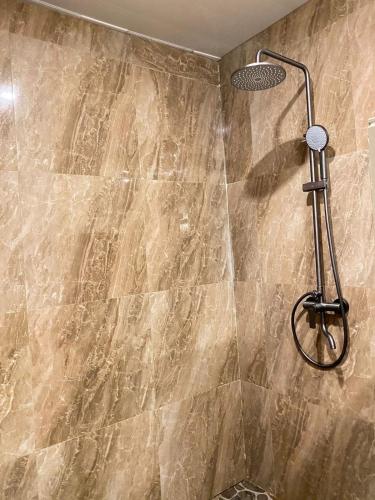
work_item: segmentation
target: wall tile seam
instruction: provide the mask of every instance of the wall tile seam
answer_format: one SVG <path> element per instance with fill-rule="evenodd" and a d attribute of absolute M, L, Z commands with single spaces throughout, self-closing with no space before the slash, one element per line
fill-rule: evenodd
<path fill-rule="evenodd" d="M 123 299 L 148 296 L 165 293 L 196 289 L 202 287 L 208 287 L 223 284 L 232 284 L 232 279 L 223 280 L 211 282 L 188 285 L 176 286 L 160 290 L 130 293 L 113 297 L 109 297 L 90 301 L 76 302 L 63 303 L 51 305 L 46 305 L 38 307 L 29 307 L 28 310 L 31 313 L 35 313 L 42 310 L 69 307 L 87 306 L 92 304 L 113 301 L 119 301 Z M 77 284 L 84 284 L 85 282 L 78 281 Z"/>
<path fill-rule="evenodd" d="M 41 454 L 45 450 L 56 447 L 77 440 L 86 438 L 93 434 L 96 434 L 103 430 L 112 428 L 112 427 L 120 425 L 123 423 L 139 418 L 144 415 L 147 414 L 153 415 L 153 418 L 157 418 L 158 409 L 150 409 L 139 413 L 128 418 L 117 421 L 110 424 L 99 427 L 95 427 L 92 429 L 81 433 L 58 442 L 41 447 L 35 447 L 34 450 L 27 454 L 23 454 L 14 458 L 21 458 L 25 456 L 37 455 Z"/>
<path fill-rule="evenodd" d="M 369 148 L 360 147 L 346 153 L 337 155 L 333 157 L 328 157 L 327 160 L 328 170 L 330 167 L 332 162 L 334 167 L 335 160 L 348 159 L 353 156 L 364 154 L 365 155 L 369 155 Z M 253 178 L 259 178 L 264 176 L 266 174 L 257 174 L 256 176 L 252 176 L 250 171 L 250 174 L 246 177 L 229 182 L 227 182 L 227 185 L 232 185 L 240 183 L 244 183 L 248 182 Z M 308 177 L 309 173 L 307 165 L 303 166 L 302 164 L 301 168 L 306 167 L 306 174 Z M 359 130 L 364 130 L 359 128 L 353 129 L 355 132 Z M 274 145 L 277 147 L 282 145 L 282 143 Z M 302 184 L 301 186 L 301 193 L 302 191 Z M 253 168 L 256 165 L 252 165 Z"/>
<path fill-rule="evenodd" d="M 177 71 L 169 71 L 158 68 L 146 63 L 142 64 L 142 62 L 134 60 L 134 55 L 131 50 L 130 53 L 129 58 L 126 57 L 122 58 L 106 56 L 98 56 L 87 51 L 81 53 L 86 57 L 91 57 L 94 59 L 102 59 L 136 67 L 176 77 L 177 78 L 183 78 L 189 80 L 201 82 L 203 84 L 217 88 L 220 88 L 220 81 L 218 77 L 216 82 L 210 82 L 208 78 L 189 76 Z M 73 47 L 46 40 L 41 39 L 34 36 L 22 34 L 23 33 L 15 33 L 9 30 L 0 30 L 1 31 L 8 32 L 11 42 L 13 38 L 20 37 L 33 40 L 37 40 L 41 43 L 59 47 L 62 49 L 68 49 L 72 51 L 78 51 L 80 50 Z M 114 92 L 108 92 L 109 93 L 117 94 Z M 106 93 L 104 91 L 97 93 Z M 214 63 L 218 65 L 218 62 Z M 117 93 L 121 95 L 121 92 Z"/>
<path fill-rule="evenodd" d="M 267 486 L 259 483 L 258 477 L 252 478 L 250 474 L 248 474 L 249 476 L 247 479 L 261 487 L 266 491 L 276 496 L 276 487 L 271 486 L 267 485 Z M 268 437 L 270 441 L 270 450 L 272 461 L 272 467 L 274 467 L 274 453 L 273 446 L 272 433 L 270 432 Z M 270 390 L 260 385 L 245 381 L 241 380 L 241 389 L 242 389 L 241 393 L 243 397 L 244 391 L 242 388 L 242 384 L 251 384 L 261 388 L 269 391 Z M 269 423 L 269 427 L 271 427 L 270 415 L 267 413 L 267 419 Z M 246 453 L 245 424 L 244 424 L 244 429 L 245 449 Z M 246 460 L 246 468 L 249 473 L 249 464 Z M 245 404 L 244 397 L 243 398 L 243 408 Z M 276 498 L 273 500 L 277 500 Z"/>
<path fill-rule="evenodd" d="M 163 404 L 154 410 L 154 411 L 158 412 L 162 409 L 184 402 L 190 401 L 201 397 L 212 392 L 218 390 L 216 389 L 221 389 L 231 385 L 232 384 L 241 383 L 241 379 L 239 378 L 234 379 L 234 380 L 217 385 L 215 385 L 209 388 L 199 392 L 191 396 L 187 397 L 174 401 L 173 401 Z"/>
<path fill-rule="evenodd" d="M 311 405 L 314 407 L 323 409 L 327 411 L 328 413 L 337 412 L 341 410 L 335 403 L 330 406 L 324 402 L 315 402 L 309 399 L 305 396 L 301 394 L 289 395 L 291 394 L 285 394 L 276 389 L 277 388 L 263 386 L 248 380 L 241 380 L 241 384 L 242 383 L 255 386 L 275 395 L 285 400 L 288 400 L 292 407 L 298 407 L 298 403 L 302 402 L 304 404 Z M 373 425 L 375 431 L 375 420 L 367 419 L 355 414 L 354 410 L 350 410 L 348 413 L 354 420 L 368 424 Z M 301 357 L 301 362 L 305 362 L 302 359 Z"/>
<path fill-rule="evenodd" d="M 41 176 L 45 175 L 70 178 L 91 179 L 102 179 L 102 181 L 125 182 L 151 183 L 160 183 L 184 185 L 198 185 L 205 187 L 226 186 L 226 182 L 224 180 L 220 182 L 210 181 L 203 181 L 170 179 L 158 179 L 143 177 L 138 177 L 118 176 L 98 174 L 88 174 L 74 173 L 56 172 L 52 170 L 44 169 L 37 167 L 29 167 L 24 170 L 12 170 L 2 169 L 0 172 L 19 172 L 20 174 L 32 172 Z"/>
<path fill-rule="evenodd" d="M 278 282 L 260 280 L 255 278 L 246 280 L 242 279 L 239 280 L 235 279 L 234 282 L 235 283 L 251 284 L 256 283 L 261 286 L 277 287 L 279 286 L 283 287 L 300 288 L 311 288 L 311 290 L 316 289 L 316 283 L 311 282 L 311 283 L 298 280 L 297 282 L 282 282 L 278 281 Z M 375 283 L 374 287 L 366 285 L 349 284 L 343 284 L 342 287 L 345 292 L 345 289 L 357 290 L 359 291 L 364 290 L 375 291 Z M 334 282 L 325 284 L 326 289 L 334 288 Z"/>
<path fill-rule="evenodd" d="M 238 334 L 237 309 L 236 305 L 234 285 L 235 271 L 234 255 L 229 210 L 229 204 L 228 187 L 227 176 L 226 155 L 223 132 L 224 130 L 224 120 L 223 99 L 220 87 L 219 95 L 220 105 L 220 111 L 221 139 L 223 143 L 224 163 L 225 194 L 226 198 L 227 224 L 228 232 L 227 238 L 228 238 L 230 269 L 231 281 L 230 279 L 233 305 L 233 315 L 235 336 L 237 359 L 238 372 L 240 383 L 239 389 L 241 420 L 241 431 L 243 450 L 244 455 L 245 467 L 247 470 L 247 462 L 246 445 L 244 427 L 244 402 L 241 378 L 241 369 L 239 349 Z"/>
<path fill-rule="evenodd" d="M 157 408 L 146 410 L 130 417 L 99 427 L 95 427 L 90 430 L 83 432 L 64 440 L 41 447 L 35 447 L 30 453 L 13 455 L 9 457 L 9 461 L 15 459 L 19 459 L 23 457 L 34 456 L 41 454 L 45 450 L 62 445 L 75 440 L 87 438 L 93 434 L 96 434 L 103 430 L 111 428 L 120 425 L 125 422 L 139 418 L 143 415 L 148 414 L 152 415 L 154 419 L 159 420 L 160 418 L 159 414 L 161 410 L 163 410 L 171 406 L 196 399 L 222 388 L 234 384 L 241 383 L 240 378 L 220 385 L 214 386 L 206 390 L 193 395 L 193 396 L 185 398 L 165 404 Z"/>

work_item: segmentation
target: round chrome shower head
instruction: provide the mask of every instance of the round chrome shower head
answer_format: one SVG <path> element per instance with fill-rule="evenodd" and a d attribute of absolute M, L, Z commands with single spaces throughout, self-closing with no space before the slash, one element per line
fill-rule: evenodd
<path fill-rule="evenodd" d="M 232 85 L 239 89 L 252 91 L 269 89 L 281 83 L 285 79 L 286 75 L 285 69 L 279 65 L 266 62 L 256 62 L 248 65 L 235 71 L 232 75 L 231 78 Z"/>
<path fill-rule="evenodd" d="M 328 144 L 329 138 L 327 130 L 323 126 L 319 125 L 313 125 L 307 130 L 305 138 L 309 148 L 315 151 L 321 151 L 325 149 Z"/>

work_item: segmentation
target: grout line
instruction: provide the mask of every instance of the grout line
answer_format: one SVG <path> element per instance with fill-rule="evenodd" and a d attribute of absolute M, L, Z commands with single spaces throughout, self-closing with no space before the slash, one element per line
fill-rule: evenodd
<path fill-rule="evenodd" d="M 198 398 L 204 395 L 235 383 L 242 383 L 238 378 L 237 380 L 230 381 L 223 384 L 213 386 L 203 391 L 182 399 L 166 403 L 158 407 L 146 409 L 135 415 L 98 427 L 93 426 L 90 430 L 80 432 L 76 435 L 55 443 L 40 447 L 34 447 L 33 450 L 26 454 L 20 455 L 16 458 L 20 458 L 24 456 L 35 455 L 49 448 L 54 447 L 76 440 L 81 439 L 104 430 L 140 417 L 146 414 L 153 414 L 154 418 L 157 418 L 157 415 L 161 409 L 177 404 Z"/>
<path fill-rule="evenodd" d="M 227 219 L 229 256 L 231 271 L 231 291 L 233 304 L 233 317 L 235 338 L 237 349 L 237 355 L 238 373 L 240 385 L 240 408 L 241 416 L 242 438 L 245 472 L 247 473 L 248 468 L 247 459 L 245 434 L 244 413 L 244 408 L 243 389 L 241 375 L 241 368 L 239 347 L 238 334 L 237 308 L 235 296 L 235 269 L 232 237 L 229 213 L 229 202 L 228 191 L 227 172 L 226 153 L 224 141 L 224 120 L 223 97 L 220 89 L 221 120 L 221 135 L 224 158 L 224 173 L 225 183 L 226 199 Z M 221 81 L 221 74 L 220 79 Z"/>

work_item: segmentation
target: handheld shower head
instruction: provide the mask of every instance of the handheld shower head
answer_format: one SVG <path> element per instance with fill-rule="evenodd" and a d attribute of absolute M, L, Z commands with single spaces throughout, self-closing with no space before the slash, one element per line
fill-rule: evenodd
<path fill-rule="evenodd" d="M 232 74 L 231 79 L 232 85 L 239 89 L 252 91 L 269 89 L 281 83 L 285 79 L 286 75 L 285 69 L 279 65 L 267 62 L 257 62 L 255 63 L 249 64 L 237 70 Z"/>
<path fill-rule="evenodd" d="M 329 138 L 327 130 L 323 126 L 319 125 L 314 125 L 309 127 L 306 133 L 306 141 L 308 145 L 311 150 L 321 152 L 328 146 Z"/>

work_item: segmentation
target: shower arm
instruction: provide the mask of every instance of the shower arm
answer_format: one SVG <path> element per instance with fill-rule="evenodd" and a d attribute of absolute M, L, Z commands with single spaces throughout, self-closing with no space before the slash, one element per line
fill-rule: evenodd
<path fill-rule="evenodd" d="M 265 55 L 295 67 L 303 71 L 305 80 L 308 129 L 314 124 L 312 104 L 312 92 L 310 74 L 308 68 L 303 64 L 280 54 L 264 48 L 257 51 L 256 62 L 260 63 L 261 56 Z M 315 249 L 315 260 L 316 270 L 317 290 L 320 295 L 319 300 L 323 303 L 325 299 L 324 294 L 321 255 L 321 242 L 318 212 L 318 195 L 316 190 L 312 190 L 313 204 L 313 225 Z M 314 153 L 309 147 L 310 178 L 312 183 L 316 183 L 316 169 Z"/>

